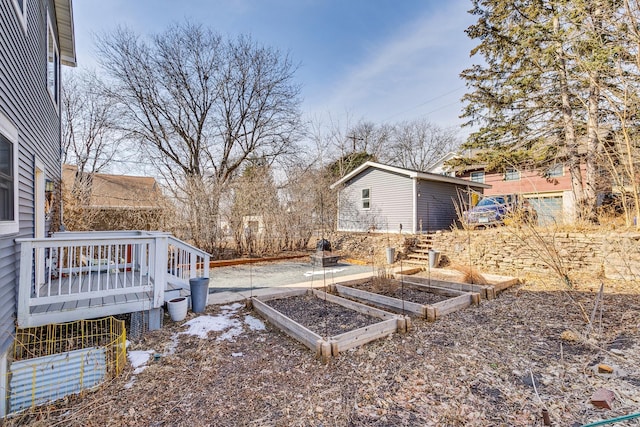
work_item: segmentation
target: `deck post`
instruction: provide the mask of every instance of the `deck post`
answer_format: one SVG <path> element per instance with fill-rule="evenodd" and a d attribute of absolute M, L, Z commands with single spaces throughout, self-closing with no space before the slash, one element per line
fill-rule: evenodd
<path fill-rule="evenodd" d="M 161 329 L 162 327 L 162 320 L 164 312 L 162 308 L 154 308 L 148 311 L 148 329 L 149 331 Z"/>
<path fill-rule="evenodd" d="M 193 254 L 189 254 L 189 278 L 193 278 L 197 277 L 197 256 Z"/>
<path fill-rule="evenodd" d="M 154 236 L 154 246 L 155 253 L 153 267 L 153 290 L 154 288 L 153 297 L 153 307 L 156 308 L 162 307 L 164 303 L 164 290 L 167 284 L 166 274 L 168 265 L 168 237 L 165 233 L 164 235 L 158 235 Z"/>
<path fill-rule="evenodd" d="M 209 278 L 210 260 L 210 256 L 207 252 L 204 256 L 203 276 L 204 277 Z"/>
<path fill-rule="evenodd" d="M 33 243 L 29 242 L 21 242 L 20 268 L 20 272 L 18 294 L 18 301 L 17 314 L 18 326 L 23 327 L 28 326 L 30 317 L 30 313 L 29 300 L 31 296 L 33 259 Z"/>

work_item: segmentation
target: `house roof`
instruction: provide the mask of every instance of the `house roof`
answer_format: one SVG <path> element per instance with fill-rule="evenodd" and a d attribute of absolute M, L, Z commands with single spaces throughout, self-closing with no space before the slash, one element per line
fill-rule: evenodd
<path fill-rule="evenodd" d="M 491 185 L 474 182 L 458 178 L 437 174 L 425 172 L 387 165 L 375 162 L 368 161 L 357 168 L 330 186 L 331 190 L 332 189 L 348 181 L 369 168 L 374 168 L 406 176 L 410 178 L 436 182 L 443 182 L 460 185 L 486 189 L 491 188 Z"/>
<path fill-rule="evenodd" d="M 161 208 L 162 193 L 159 186 L 153 177 L 118 175 L 95 173 L 91 179 L 91 192 L 89 204 L 90 207 L 105 209 L 157 209 Z M 76 167 L 71 165 L 63 165 L 63 182 L 69 188 L 71 188 L 76 175 Z"/>
<path fill-rule="evenodd" d="M 74 32 L 73 11 L 72 0 L 54 0 L 56 21 L 58 31 L 60 58 L 62 64 L 74 67 L 77 65 L 76 60 L 75 37 Z"/>
<path fill-rule="evenodd" d="M 459 156 L 459 154 L 455 152 L 449 152 L 444 155 L 431 163 L 427 166 L 425 172 L 432 173 L 439 173 L 438 170 L 439 169 L 443 171 L 448 171 L 448 167 L 445 167 L 444 163 L 450 160 Z"/>

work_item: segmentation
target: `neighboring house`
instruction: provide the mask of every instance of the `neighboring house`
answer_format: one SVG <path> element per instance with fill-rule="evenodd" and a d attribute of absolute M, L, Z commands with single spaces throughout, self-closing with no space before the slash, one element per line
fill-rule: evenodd
<path fill-rule="evenodd" d="M 65 227 L 72 229 L 70 221 L 81 221 L 87 229 L 100 231 L 115 230 L 157 230 L 164 229 L 163 216 L 165 206 L 163 194 L 156 180 L 152 177 L 104 174 L 100 173 L 87 174 L 80 180 L 76 167 L 72 165 L 63 165 L 62 179 L 65 204 Z M 83 188 L 77 189 L 77 197 L 73 197 L 74 185 L 78 181 Z"/>
<path fill-rule="evenodd" d="M 443 175 L 450 176 L 455 176 L 455 169 L 445 164 L 452 159 L 460 157 L 460 155 L 454 152 L 449 152 L 434 162 L 426 168 L 425 172 Z"/>
<path fill-rule="evenodd" d="M 491 187 L 483 183 L 479 183 L 439 174 L 428 173 L 371 162 L 367 162 L 331 185 L 331 189 L 338 188 L 338 231 L 363 231 L 417 233 L 448 229 L 458 220 L 458 209 L 468 199 L 467 195 L 470 190 L 481 193 Z"/>
<path fill-rule="evenodd" d="M 544 174 L 538 170 L 521 170 L 514 168 L 509 168 L 504 172 L 498 172 L 485 170 L 484 166 L 479 164 L 468 166 L 456 172 L 458 177 L 478 183 L 490 184 L 491 188 L 486 191 L 484 195 L 518 194 L 527 199 L 536 211 L 539 223 L 543 225 L 555 222 L 559 223 L 570 222 L 575 214 L 575 204 L 571 184 L 571 179 L 567 168 L 562 163 L 558 163 L 547 170 Z"/>
<path fill-rule="evenodd" d="M 60 119 L 60 64 L 76 66 L 76 58 L 71 0 L 2 0 L 0 4 L 0 210 L 0 293 L 3 302 L 0 306 L 0 378 L 5 379 L 7 354 L 15 334 L 16 310 L 20 253 L 20 245 L 14 241 L 18 238 L 45 237 L 48 233 L 48 224 L 45 218 L 45 182 L 59 179 L 61 158 Z"/>

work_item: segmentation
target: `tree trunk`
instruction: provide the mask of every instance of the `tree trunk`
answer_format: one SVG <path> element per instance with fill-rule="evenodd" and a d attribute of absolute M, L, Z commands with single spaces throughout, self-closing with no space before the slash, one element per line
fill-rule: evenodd
<path fill-rule="evenodd" d="M 583 210 L 584 218 L 594 222 L 596 218 L 597 187 L 598 177 L 598 150 L 599 146 L 598 125 L 598 105 L 600 97 L 599 76 L 597 72 L 591 73 L 588 103 L 587 138 L 586 171 L 585 196 Z"/>
<path fill-rule="evenodd" d="M 562 114 L 565 137 L 565 143 L 567 151 L 567 163 L 569 170 L 577 218 L 582 218 L 583 207 L 584 203 L 584 194 L 577 139 L 573 119 L 573 110 L 570 102 L 565 53 L 562 46 L 562 42 L 558 40 L 556 52 L 558 58 L 559 68 L 558 73 L 562 105 Z M 558 36 L 559 28 L 559 20 L 557 16 L 554 19 L 554 31 Z"/>

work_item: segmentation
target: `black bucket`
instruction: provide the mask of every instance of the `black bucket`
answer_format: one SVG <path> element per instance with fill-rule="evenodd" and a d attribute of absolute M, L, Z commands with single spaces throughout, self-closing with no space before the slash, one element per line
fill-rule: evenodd
<path fill-rule="evenodd" d="M 325 251 L 330 252 L 331 250 L 331 244 L 328 240 L 324 239 L 322 239 L 318 241 L 316 245 L 316 251 Z"/>

